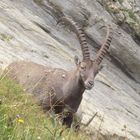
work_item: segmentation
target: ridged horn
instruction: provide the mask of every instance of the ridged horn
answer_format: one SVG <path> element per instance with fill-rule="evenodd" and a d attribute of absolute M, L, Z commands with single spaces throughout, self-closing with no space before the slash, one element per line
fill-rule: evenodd
<path fill-rule="evenodd" d="M 64 17 L 60 18 L 60 20 L 58 22 L 58 23 L 63 22 L 67 23 L 68 22 L 74 29 L 79 40 L 82 52 L 83 56 L 83 60 L 89 60 L 90 58 L 89 48 L 87 42 L 85 34 L 82 28 L 75 22 L 70 18 L 68 17 Z"/>
<path fill-rule="evenodd" d="M 107 50 L 108 50 L 112 40 L 113 35 L 113 31 L 111 26 L 109 25 L 107 25 L 107 33 L 106 38 L 103 44 L 100 49 L 97 53 L 96 58 L 95 60 L 97 64 L 100 64 L 102 61 L 104 57 L 107 52 Z"/>

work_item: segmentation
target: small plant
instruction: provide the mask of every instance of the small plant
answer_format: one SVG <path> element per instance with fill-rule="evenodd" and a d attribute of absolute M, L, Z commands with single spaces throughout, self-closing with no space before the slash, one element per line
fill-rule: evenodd
<path fill-rule="evenodd" d="M 135 21 L 137 21 L 137 17 L 136 17 L 134 12 L 132 10 L 128 10 L 129 17 Z"/>

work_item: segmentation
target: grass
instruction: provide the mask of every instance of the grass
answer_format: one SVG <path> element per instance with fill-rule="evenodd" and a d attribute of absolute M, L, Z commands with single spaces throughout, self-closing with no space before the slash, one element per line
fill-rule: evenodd
<path fill-rule="evenodd" d="M 91 139 L 86 135 L 81 132 L 75 132 L 72 128 L 70 129 L 65 129 L 65 127 L 60 124 L 56 119 L 56 117 L 47 117 L 47 116 L 36 103 L 34 99 L 31 95 L 27 94 L 25 94 L 21 87 L 8 78 L 2 78 L 0 81 L 0 140 L 87 140 Z"/>

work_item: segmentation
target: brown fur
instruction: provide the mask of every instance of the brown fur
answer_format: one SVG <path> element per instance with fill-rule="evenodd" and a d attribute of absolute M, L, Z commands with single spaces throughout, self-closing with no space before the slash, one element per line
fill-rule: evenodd
<path fill-rule="evenodd" d="M 15 62 L 8 66 L 9 71 L 8 75 L 18 83 L 21 84 L 26 91 L 27 92 L 34 94 L 37 98 L 45 111 L 47 111 L 51 109 L 54 109 L 55 113 L 62 113 L 64 109 L 64 108 L 68 110 L 68 112 L 72 114 L 76 112 L 79 106 L 82 99 L 82 96 L 85 90 L 84 84 L 81 78 L 79 71 L 79 66 L 77 69 L 70 71 L 66 71 L 62 69 L 51 69 L 41 65 L 31 62 L 19 61 L 21 62 Z M 72 118 L 70 118 L 69 121 L 63 122 L 66 123 L 70 128 L 70 126 L 72 122 Z M 89 66 L 89 69 L 93 70 L 93 68 Z M 92 76 L 94 76 L 93 71 L 92 72 Z"/>

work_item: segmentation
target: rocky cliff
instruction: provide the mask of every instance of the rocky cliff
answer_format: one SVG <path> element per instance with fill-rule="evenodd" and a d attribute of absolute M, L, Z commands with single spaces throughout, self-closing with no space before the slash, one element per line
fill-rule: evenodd
<path fill-rule="evenodd" d="M 133 0 L 54 0 L 1 0 L 0 3 L 0 67 L 4 68 L 10 63 L 14 61 L 21 60 L 33 61 L 40 64 L 53 67 L 60 67 L 66 69 L 70 69 L 74 67 L 73 56 L 77 55 L 81 56 L 81 52 L 78 40 L 75 34 L 69 26 L 63 26 L 57 25 L 57 21 L 61 16 L 66 15 L 70 16 L 84 28 L 93 58 L 104 40 L 106 32 L 106 29 L 101 27 L 107 24 L 111 24 L 114 30 L 114 36 L 108 55 L 103 62 L 103 68 L 96 78 L 95 81 L 95 87 L 90 91 L 85 92 L 81 107 L 82 114 L 83 118 L 81 122 L 86 123 L 97 111 L 97 114 L 91 123 L 89 124 L 88 129 L 93 134 L 100 131 L 100 135 L 98 134 L 93 136 L 93 139 L 100 137 L 107 140 L 124 139 L 126 138 L 134 140 L 140 140 L 140 45 L 140 2 Z"/>

